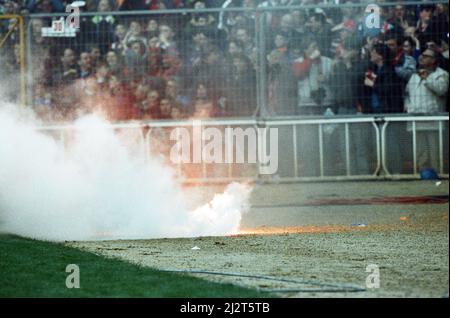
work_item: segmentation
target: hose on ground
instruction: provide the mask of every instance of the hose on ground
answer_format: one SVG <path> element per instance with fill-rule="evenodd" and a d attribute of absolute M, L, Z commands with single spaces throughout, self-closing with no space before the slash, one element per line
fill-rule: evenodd
<path fill-rule="evenodd" d="M 199 274 L 223 276 L 249 278 L 262 280 L 266 280 L 302 285 L 307 285 L 318 286 L 319 288 L 278 289 L 258 288 L 258 291 L 272 293 L 292 293 L 315 292 L 313 293 L 322 292 L 327 292 L 331 293 L 338 292 L 363 292 L 367 290 L 360 286 L 348 284 L 326 283 L 308 280 L 286 279 L 269 276 L 244 274 L 240 273 L 220 272 L 207 271 L 203 270 L 183 270 L 167 269 L 161 271 L 165 272 L 180 273 L 195 274 Z"/>

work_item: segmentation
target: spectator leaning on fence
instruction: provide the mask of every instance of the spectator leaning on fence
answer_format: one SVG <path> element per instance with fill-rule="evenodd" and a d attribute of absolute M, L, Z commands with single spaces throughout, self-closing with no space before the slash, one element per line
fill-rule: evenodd
<path fill-rule="evenodd" d="M 433 114 L 445 111 L 449 81 L 449 73 L 437 66 L 437 56 L 436 52 L 430 49 L 426 49 L 419 58 L 419 66 L 416 74 L 412 75 L 406 88 L 406 94 L 405 107 L 407 112 L 413 114 L 422 113 Z M 438 124 L 434 122 L 418 122 L 416 126 L 416 132 L 417 148 L 420 152 L 418 154 L 418 164 L 419 168 L 430 167 L 438 169 L 438 135 L 437 137 Z M 411 130 L 410 124 L 407 130 Z"/>

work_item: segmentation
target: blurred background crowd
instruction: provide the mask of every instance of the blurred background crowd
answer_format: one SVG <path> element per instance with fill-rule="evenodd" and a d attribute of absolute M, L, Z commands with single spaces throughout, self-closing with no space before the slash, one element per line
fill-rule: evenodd
<path fill-rule="evenodd" d="M 87 113 L 98 112 L 112 121 L 222 117 L 308 115 L 374 113 L 435 113 L 447 111 L 448 71 L 448 4 L 427 2 L 410 4 L 407 0 L 383 7 L 383 1 L 265 0 L 91 0 L 81 7 L 80 27 L 75 37 L 44 37 L 41 28 L 48 28 L 56 17 L 29 17 L 32 13 L 64 13 L 70 1 L 48 0 L 0 1 L 0 15 L 16 14 L 25 16 L 28 48 L 27 75 L 32 77 L 31 103 L 46 122 L 71 120 Z M 0 49 L 1 80 L 15 86 L 20 62 L 20 49 L 18 29 L 13 18 L 0 19 L 0 39 L 6 39 Z M 367 12 L 367 4 L 379 3 L 379 12 Z M 17 98 L 17 90 L 12 89 L 9 98 Z M 379 21 L 370 17 L 372 13 L 379 14 Z"/>

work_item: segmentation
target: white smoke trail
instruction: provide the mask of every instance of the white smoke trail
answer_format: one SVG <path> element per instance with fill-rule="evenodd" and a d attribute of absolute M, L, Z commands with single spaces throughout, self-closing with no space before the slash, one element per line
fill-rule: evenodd
<path fill-rule="evenodd" d="M 11 105 L 0 108 L 0 231 L 39 239 L 54 240 L 86 240 L 106 238 L 123 239 L 135 239 L 169 237 L 184 237 L 233 234 L 238 231 L 242 213 L 246 210 L 251 189 L 246 185 L 236 183 L 229 185 L 223 194 L 217 194 L 211 202 L 192 211 L 188 211 L 188 199 L 173 177 L 172 171 L 157 160 L 151 158 L 146 160 L 143 154 L 131 153 L 129 147 L 115 134 L 107 123 L 95 117 L 86 117 L 75 122 L 75 133 L 69 149 L 64 151 L 61 145 L 52 138 L 33 128 L 34 120 L 24 120 Z"/>

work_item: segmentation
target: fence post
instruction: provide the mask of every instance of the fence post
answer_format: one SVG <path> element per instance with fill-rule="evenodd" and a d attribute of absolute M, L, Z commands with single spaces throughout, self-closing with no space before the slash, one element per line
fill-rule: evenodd
<path fill-rule="evenodd" d="M 27 17 L 26 22 L 26 26 L 25 45 L 26 55 L 25 59 L 26 67 L 26 98 L 28 106 L 34 106 L 33 98 L 34 94 L 33 80 L 33 76 L 32 53 L 32 42 L 31 40 L 32 32 L 31 28 L 32 24 L 32 18 Z"/>
<path fill-rule="evenodd" d="M 267 81 L 266 58 L 266 50 L 265 27 L 265 21 L 266 11 L 262 11 L 258 10 L 256 13 L 256 28 L 255 32 L 257 41 L 256 46 L 258 50 L 257 63 L 257 83 L 259 83 L 257 91 L 257 108 L 259 111 L 258 117 L 262 118 L 267 117 L 268 113 L 267 106 Z"/>

